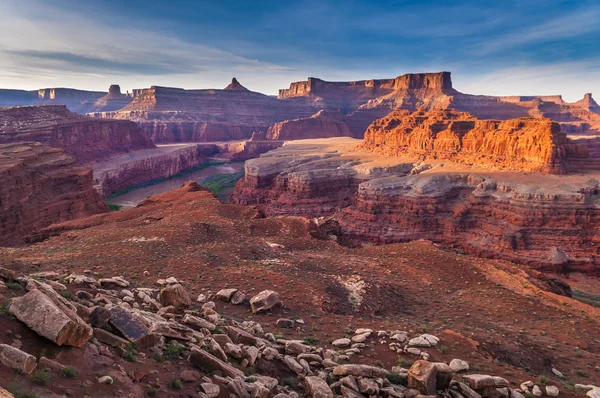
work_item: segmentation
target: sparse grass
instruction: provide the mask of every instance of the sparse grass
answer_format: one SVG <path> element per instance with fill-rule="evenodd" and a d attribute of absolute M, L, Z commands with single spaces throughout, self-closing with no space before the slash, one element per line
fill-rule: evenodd
<path fill-rule="evenodd" d="M 69 290 L 64 290 L 59 292 L 59 294 L 64 298 L 68 300 L 72 300 L 73 296 L 73 292 Z"/>
<path fill-rule="evenodd" d="M 110 203 L 107 202 L 107 205 L 110 211 L 120 211 L 122 209 L 122 205 Z"/>
<path fill-rule="evenodd" d="M 577 369 L 576 372 L 577 375 L 581 377 L 588 378 L 590 377 L 589 374 L 584 371 L 580 369 Z"/>
<path fill-rule="evenodd" d="M 225 332 L 218 326 L 216 326 L 214 330 L 213 329 L 212 334 L 222 334 Z"/>
<path fill-rule="evenodd" d="M 147 388 L 146 394 L 147 396 L 152 397 L 156 396 L 159 390 L 151 386 Z"/>
<path fill-rule="evenodd" d="M 384 365 L 383 361 L 379 360 L 376 361 L 376 366 L 381 367 L 379 368 L 383 368 L 384 366 Z"/>
<path fill-rule="evenodd" d="M 38 398 L 37 394 L 32 391 L 28 390 L 26 386 L 22 384 L 22 382 L 13 381 L 6 386 L 6 388 L 9 392 L 13 394 L 15 398 Z"/>
<path fill-rule="evenodd" d="M 7 288 L 15 290 L 22 290 L 22 287 L 20 283 L 16 281 L 10 280 L 6 283 Z"/>
<path fill-rule="evenodd" d="M 544 376 L 540 376 L 538 380 L 539 383 L 544 385 L 548 384 L 549 381 L 548 377 Z"/>
<path fill-rule="evenodd" d="M 5 316 L 13 318 L 15 317 L 10 313 L 9 308 L 7 304 L 0 304 L 0 316 Z"/>
<path fill-rule="evenodd" d="M 46 370 L 39 370 L 34 372 L 31 376 L 31 381 L 36 384 L 41 385 L 46 385 L 49 383 L 50 379 L 50 372 Z"/>
<path fill-rule="evenodd" d="M 315 337 L 311 336 L 304 338 L 304 341 L 306 344 L 313 345 L 317 344 L 319 341 L 319 339 Z"/>
<path fill-rule="evenodd" d="M 297 382 L 295 378 L 291 377 L 287 377 L 282 380 L 281 383 L 284 386 L 290 387 L 292 389 L 296 389 L 297 387 Z"/>
<path fill-rule="evenodd" d="M 178 359 L 182 356 L 185 351 L 185 347 L 179 344 L 173 342 L 169 342 L 169 343 L 165 345 L 165 347 L 163 351 L 163 360 L 174 360 Z"/>
<path fill-rule="evenodd" d="M 398 356 L 397 360 L 397 364 L 402 367 L 405 368 L 409 368 L 413 365 L 414 361 L 413 360 L 409 360 L 401 356 Z"/>
<path fill-rule="evenodd" d="M 595 295 L 577 290 L 573 290 L 572 295 L 573 298 L 581 302 L 600 308 L 600 295 Z"/>
<path fill-rule="evenodd" d="M 67 378 L 71 378 L 75 377 L 78 373 L 77 370 L 70 366 L 67 366 L 63 368 L 61 372 L 62 377 Z"/>
<path fill-rule="evenodd" d="M 449 349 L 447 346 L 443 345 L 439 349 L 442 354 L 447 354 Z"/>
<path fill-rule="evenodd" d="M 134 362 L 137 351 L 136 347 L 131 343 L 128 343 L 125 348 L 124 358 L 129 362 Z"/>
<path fill-rule="evenodd" d="M 169 386 L 174 389 L 178 390 L 182 388 L 182 380 L 177 378 L 178 379 L 173 379 L 169 382 Z"/>

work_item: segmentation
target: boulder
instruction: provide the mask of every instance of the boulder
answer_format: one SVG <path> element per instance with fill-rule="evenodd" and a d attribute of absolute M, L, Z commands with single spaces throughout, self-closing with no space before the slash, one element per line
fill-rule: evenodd
<path fill-rule="evenodd" d="M 190 325 L 195 326 L 199 328 L 204 328 L 213 331 L 216 329 L 216 326 L 210 322 L 207 321 L 202 318 L 194 316 L 190 314 L 186 314 L 183 319 L 183 322 Z"/>
<path fill-rule="evenodd" d="M 230 303 L 236 305 L 242 304 L 245 300 L 246 299 L 245 294 L 239 291 L 238 291 L 234 293 L 230 300 Z"/>
<path fill-rule="evenodd" d="M 557 397 L 559 394 L 559 389 L 555 386 L 546 386 L 546 394 L 551 397 Z"/>
<path fill-rule="evenodd" d="M 305 378 L 305 382 L 306 390 L 309 396 L 313 398 L 333 398 L 333 393 L 326 382 L 322 378 L 315 376 L 309 376 Z"/>
<path fill-rule="evenodd" d="M 279 296 L 277 292 L 269 290 L 265 290 L 252 297 L 250 301 L 252 312 L 256 313 L 269 310 L 276 305 L 280 303 Z"/>
<path fill-rule="evenodd" d="M 416 360 L 409 370 L 408 375 L 408 387 L 418 390 L 422 395 L 435 395 L 437 380 L 437 373 L 438 371 L 436 365 L 427 361 L 421 360 Z"/>
<path fill-rule="evenodd" d="M 18 319 L 38 334 L 52 341 L 59 346 L 66 345 L 78 347 L 82 346 L 89 340 L 92 335 L 92 328 L 83 321 L 77 314 L 76 308 L 70 303 L 60 296 L 49 286 L 45 285 L 43 293 L 41 289 L 35 289 L 22 296 L 13 299 L 10 306 L 10 312 Z"/>
<path fill-rule="evenodd" d="M 164 306 L 173 306 L 176 308 L 181 308 L 190 306 L 192 304 L 192 300 L 187 291 L 183 286 L 179 284 L 171 285 L 164 288 L 160 291 L 159 297 L 160 303 Z"/>
<path fill-rule="evenodd" d="M 0 388 L 0 398 L 14 398 L 14 395 L 8 391 L 1 387 Z"/>
<path fill-rule="evenodd" d="M 295 321 L 291 319 L 281 318 L 276 321 L 276 326 L 280 328 L 293 328 L 295 323 Z"/>
<path fill-rule="evenodd" d="M 4 365 L 24 374 L 31 374 L 35 369 L 37 365 L 37 361 L 35 357 L 25 352 L 6 344 L 0 344 L 0 364 Z"/>
<path fill-rule="evenodd" d="M 466 361 L 459 359 L 452 359 L 449 365 L 452 370 L 452 371 L 457 372 L 468 370 L 469 370 L 469 365 Z"/>
<path fill-rule="evenodd" d="M 120 347 L 125 348 L 128 343 L 128 341 L 103 329 L 95 328 L 93 330 L 93 335 L 95 339 L 101 342 L 114 347 Z"/>
<path fill-rule="evenodd" d="M 257 345 L 257 338 L 251 334 L 243 330 L 233 326 L 227 326 L 227 333 L 233 342 L 237 344 L 252 345 Z"/>
<path fill-rule="evenodd" d="M 233 378 L 240 377 L 245 378 L 244 373 L 227 363 L 221 360 L 209 353 L 196 347 L 192 347 L 192 349 L 189 358 L 191 364 L 204 371 L 220 371 L 224 376 L 228 376 Z"/>
<path fill-rule="evenodd" d="M 209 383 L 205 382 L 200 384 L 200 391 L 207 395 L 208 398 L 216 398 L 219 396 L 220 392 L 220 388 L 217 384 Z"/>
<path fill-rule="evenodd" d="M 154 345 L 156 341 L 156 336 L 150 333 L 149 328 L 130 312 L 121 307 L 113 307 L 109 309 L 110 319 L 108 323 L 124 337 L 131 342 L 141 347 L 149 347 Z"/>
<path fill-rule="evenodd" d="M 288 355 L 285 355 L 283 359 L 284 364 L 291 370 L 298 375 L 302 374 L 304 369 L 302 365 L 292 357 Z"/>
<path fill-rule="evenodd" d="M 369 396 L 374 396 L 378 395 L 379 391 L 379 386 L 375 381 L 375 380 L 367 378 L 363 378 L 358 380 L 358 384 L 359 390 L 360 392 Z"/>
<path fill-rule="evenodd" d="M 386 370 L 378 367 L 368 365 L 354 364 L 345 364 L 334 367 L 333 372 L 333 376 L 345 376 L 350 375 L 364 377 L 384 378 L 390 373 Z"/>
<path fill-rule="evenodd" d="M 350 346 L 352 342 L 351 339 L 347 338 L 342 338 L 340 339 L 334 340 L 331 344 L 335 347 L 341 348 Z"/>
<path fill-rule="evenodd" d="M 297 340 L 288 340 L 285 344 L 285 352 L 288 354 L 298 355 L 310 352 L 310 347 Z"/>
<path fill-rule="evenodd" d="M 217 292 L 216 295 L 217 299 L 218 299 L 225 302 L 230 302 L 230 301 L 235 293 L 238 292 L 238 289 L 231 288 L 229 289 L 223 289 Z"/>
<path fill-rule="evenodd" d="M 474 374 L 469 375 L 464 375 L 463 378 L 470 387 L 475 390 L 483 389 L 489 387 L 494 387 L 496 383 L 493 377 L 488 375 Z"/>

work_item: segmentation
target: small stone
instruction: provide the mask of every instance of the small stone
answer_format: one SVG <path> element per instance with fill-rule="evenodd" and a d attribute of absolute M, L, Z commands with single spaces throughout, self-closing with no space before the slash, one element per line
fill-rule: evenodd
<path fill-rule="evenodd" d="M 469 365 L 466 361 L 459 359 L 452 359 L 449 365 L 453 372 L 459 372 L 469 370 Z"/>
<path fill-rule="evenodd" d="M 557 397 L 559 394 L 559 389 L 555 386 L 546 386 L 546 394 L 551 397 Z"/>
<path fill-rule="evenodd" d="M 203 294 L 199 294 L 197 300 L 195 300 L 199 303 L 204 303 L 206 300 L 207 299 L 205 295 Z"/>
<path fill-rule="evenodd" d="M 242 304 L 245 300 L 246 299 L 245 294 L 239 291 L 238 291 L 234 293 L 230 300 L 231 303 L 235 305 L 237 305 Z"/>
<path fill-rule="evenodd" d="M 346 338 L 343 338 L 332 341 L 332 345 L 335 347 L 341 348 L 350 346 L 352 342 L 350 339 Z"/>
<path fill-rule="evenodd" d="M 542 390 L 536 385 L 534 385 L 532 390 L 532 394 L 536 396 L 537 397 L 541 397 L 543 394 Z"/>
<path fill-rule="evenodd" d="M 252 309 L 253 313 L 270 310 L 272 308 L 276 305 L 280 304 L 279 295 L 277 292 L 269 290 L 265 290 L 251 298 L 250 302 Z"/>
<path fill-rule="evenodd" d="M 281 318 L 276 321 L 276 326 L 280 328 L 293 328 L 295 321 L 291 319 Z"/>
<path fill-rule="evenodd" d="M 106 384 L 110 385 L 113 384 L 113 380 L 112 377 L 108 376 L 103 376 L 97 379 L 98 383 L 102 384 Z"/>
<path fill-rule="evenodd" d="M 225 289 L 219 290 L 216 294 L 217 299 L 226 302 L 230 302 L 233 296 L 238 290 L 238 289 L 231 288 L 229 289 Z"/>

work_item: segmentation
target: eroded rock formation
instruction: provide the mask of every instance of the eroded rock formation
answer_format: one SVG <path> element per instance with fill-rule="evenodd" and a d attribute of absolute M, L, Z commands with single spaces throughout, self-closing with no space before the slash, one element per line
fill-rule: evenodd
<path fill-rule="evenodd" d="M 598 226 L 600 222 L 599 191 L 600 171 L 591 171 L 578 175 L 554 175 L 469 166 L 445 160 L 420 160 L 416 158 L 388 156 L 358 148 L 361 141 L 345 138 L 286 143 L 283 147 L 246 162 L 244 178 L 238 182 L 233 197 L 234 203 L 259 206 L 267 215 L 293 215 L 324 218 L 320 220 L 323 236 L 336 235 L 344 242 L 372 241 L 378 243 L 400 242 L 419 239 L 427 239 L 483 256 L 499 258 L 530 264 L 554 271 L 562 271 L 576 269 L 598 274 L 600 267 Z"/>
<path fill-rule="evenodd" d="M 347 125 L 342 121 L 343 117 L 342 113 L 338 111 L 326 111 L 322 110 L 308 118 L 300 118 L 276 123 L 269 128 L 266 133 L 264 138 L 271 140 L 294 140 L 301 139 L 322 138 L 352 136 L 352 133 Z M 257 140 L 256 135 L 252 139 Z"/>
<path fill-rule="evenodd" d="M 103 112 L 114 111 L 120 109 L 124 107 L 132 101 L 133 97 L 126 94 L 122 94 L 121 90 L 119 85 L 111 85 L 109 88 L 108 94 L 104 96 L 93 102 L 93 103 L 85 112 Z"/>
<path fill-rule="evenodd" d="M 120 153 L 155 147 L 153 143 L 146 137 L 135 123 L 124 120 L 107 120 L 95 119 L 73 113 L 62 105 L 0 108 L 0 143 L 6 143 L 26 141 L 35 141 L 51 147 L 61 148 L 76 157 L 79 162 L 83 164 L 91 163 Z"/>
<path fill-rule="evenodd" d="M 587 148 L 577 145 L 562 132 L 558 123 L 545 119 L 515 119 L 503 121 L 489 120 L 479 120 L 468 113 L 449 110 L 436 110 L 431 112 L 421 111 L 411 113 L 407 111 L 395 111 L 383 118 L 376 120 L 366 131 L 363 144 L 364 148 L 382 154 L 396 156 L 407 156 L 418 160 L 437 159 L 451 160 L 460 163 L 514 170 L 539 171 L 546 173 L 562 174 L 574 169 L 580 171 L 579 164 L 588 159 Z M 574 165 L 569 164 L 570 159 L 574 161 Z"/>
<path fill-rule="evenodd" d="M 157 179 L 167 178 L 200 165 L 210 157 L 219 152 L 219 147 L 213 144 L 200 144 L 177 147 L 162 147 L 158 150 L 140 151 L 131 156 L 127 155 L 116 157 L 98 164 L 94 168 L 94 186 L 105 197 L 118 190 Z"/>
<path fill-rule="evenodd" d="M 77 165 L 75 159 L 60 149 L 47 147 L 37 143 L 0 144 L 0 245 L 15 245 L 23 243 L 25 238 L 40 229 L 52 224 L 107 211 L 106 204 L 92 186 L 92 170 Z"/>
<path fill-rule="evenodd" d="M 45 104 L 50 105 L 66 105 L 72 112 L 83 113 L 88 112 L 92 104 L 100 98 L 106 95 L 106 92 L 89 91 L 66 88 L 46 88 L 32 91 L 20 90 L 0 89 L 0 106 L 20 106 L 41 105 Z"/>
<path fill-rule="evenodd" d="M 138 122 L 148 137 L 157 143 L 182 142 L 203 142 L 247 139 L 256 131 L 265 130 L 274 123 L 283 120 L 309 116 L 317 112 L 312 105 L 300 106 L 303 100 L 282 100 L 245 89 L 237 80 L 224 89 L 188 90 L 154 86 L 148 89 L 134 91 L 134 100 L 120 111 L 92 113 L 94 117 L 105 118 L 128 119 Z"/>

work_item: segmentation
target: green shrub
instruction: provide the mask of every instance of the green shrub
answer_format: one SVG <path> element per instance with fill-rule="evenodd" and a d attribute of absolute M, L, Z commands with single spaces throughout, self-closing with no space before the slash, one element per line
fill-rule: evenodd
<path fill-rule="evenodd" d="M 67 378 L 71 378 L 75 377 L 78 373 L 76 369 L 70 366 L 66 366 L 62 369 L 61 373 L 62 377 Z"/>
<path fill-rule="evenodd" d="M 50 379 L 50 372 L 46 370 L 39 370 L 34 372 L 31 376 L 31 381 L 36 384 L 41 385 L 46 385 L 49 383 Z"/>
<path fill-rule="evenodd" d="M 180 379 L 173 379 L 169 382 L 169 386 L 174 389 L 178 389 L 177 390 L 182 388 L 182 380 Z"/>
<path fill-rule="evenodd" d="M 163 351 L 163 360 L 174 360 L 178 359 L 182 356 L 185 351 L 185 347 L 179 344 L 173 342 L 169 342 L 165 347 Z"/>
<path fill-rule="evenodd" d="M 386 377 L 392 384 L 401 385 L 406 385 L 407 383 L 407 378 L 400 375 L 399 373 L 392 372 L 388 374 L 387 373 Z"/>

